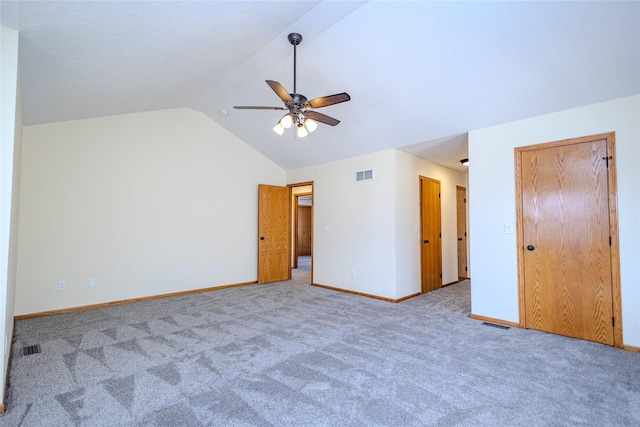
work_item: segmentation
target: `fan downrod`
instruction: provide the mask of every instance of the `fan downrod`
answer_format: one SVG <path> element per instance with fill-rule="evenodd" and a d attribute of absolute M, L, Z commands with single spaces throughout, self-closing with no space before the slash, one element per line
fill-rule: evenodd
<path fill-rule="evenodd" d="M 288 39 L 291 44 L 295 46 L 299 45 L 301 42 L 303 38 L 299 33 L 291 33 L 288 35 Z"/>

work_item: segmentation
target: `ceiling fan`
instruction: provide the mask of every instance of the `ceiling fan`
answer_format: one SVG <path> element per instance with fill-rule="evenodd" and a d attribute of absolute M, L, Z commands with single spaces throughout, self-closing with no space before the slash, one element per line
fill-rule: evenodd
<path fill-rule="evenodd" d="M 286 110 L 288 111 L 279 121 L 273 129 L 277 134 L 282 135 L 285 128 L 289 128 L 293 125 L 296 125 L 298 137 L 304 137 L 317 128 L 317 122 L 333 126 L 335 126 L 341 122 L 334 118 L 312 110 L 319 108 L 328 106 L 348 101 L 352 98 L 346 93 L 342 93 L 316 98 L 309 100 L 303 95 L 297 93 L 296 84 L 296 47 L 302 42 L 302 36 L 297 33 L 292 33 L 288 35 L 289 42 L 294 46 L 293 78 L 293 93 L 289 93 L 280 83 L 272 80 L 266 80 L 266 82 L 285 104 L 285 107 L 251 106 L 233 106 L 234 109 Z"/>

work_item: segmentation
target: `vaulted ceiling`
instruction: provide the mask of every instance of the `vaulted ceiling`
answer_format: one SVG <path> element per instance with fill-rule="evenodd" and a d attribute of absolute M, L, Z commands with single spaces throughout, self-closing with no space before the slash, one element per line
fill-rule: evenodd
<path fill-rule="evenodd" d="M 26 125 L 186 106 L 204 113 L 287 170 L 389 148 L 399 148 L 459 170 L 459 159 L 466 156 L 466 135 L 468 131 L 538 115 L 640 93 L 640 2 L 522 1 L 503 2 L 297 1 L 1 1 L 2 24 L 20 31 L 20 68 L 23 102 L 23 118 Z M 322 125 L 305 139 L 294 138 L 292 128 L 279 137 L 271 130 L 282 115 L 281 111 L 234 110 L 233 105 L 283 105 L 264 80 L 275 80 L 293 92 L 293 49 L 286 38 L 291 31 L 301 33 L 304 39 L 297 50 L 297 91 L 309 99 L 346 91 L 353 100 L 318 110 L 342 121 L 337 127 Z"/>

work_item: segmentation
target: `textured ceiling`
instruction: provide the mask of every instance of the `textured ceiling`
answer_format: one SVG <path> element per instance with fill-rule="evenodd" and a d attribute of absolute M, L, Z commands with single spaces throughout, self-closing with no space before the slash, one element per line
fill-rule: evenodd
<path fill-rule="evenodd" d="M 292 169 L 388 148 L 399 148 L 461 171 L 459 159 L 466 156 L 466 132 L 475 129 L 634 94 L 640 93 L 640 2 L 480 2 L 202 1 L 14 2 L 2 0 L 2 24 L 20 31 L 20 57 L 24 123 L 33 124 L 184 106 L 200 110 L 284 168 Z M 279 137 L 271 130 L 283 112 L 234 110 L 233 105 L 282 105 L 264 80 L 276 80 L 293 92 L 293 50 L 285 36 L 294 30 L 305 37 L 298 49 L 297 91 L 310 98 L 347 91 L 353 101 L 318 110 L 342 121 L 337 127 L 323 126 L 304 139 L 294 139 L 292 128 Z"/>

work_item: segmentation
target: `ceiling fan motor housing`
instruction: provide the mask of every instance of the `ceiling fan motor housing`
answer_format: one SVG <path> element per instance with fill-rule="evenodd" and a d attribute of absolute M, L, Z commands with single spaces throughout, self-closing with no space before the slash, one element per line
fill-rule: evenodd
<path fill-rule="evenodd" d="M 292 93 L 294 94 L 290 94 L 294 102 L 285 102 L 285 104 L 290 111 L 291 115 L 295 118 L 295 117 L 302 112 L 302 110 L 307 102 L 307 98 L 304 95 Z"/>
<path fill-rule="evenodd" d="M 291 44 L 295 46 L 299 45 L 301 42 L 303 38 L 299 33 L 291 33 L 288 35 L 288 39 Z"/>

